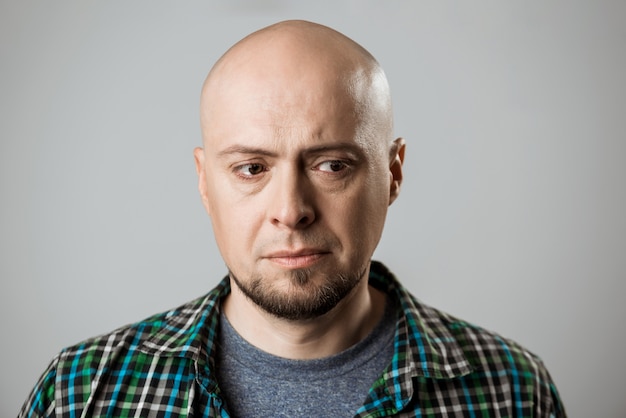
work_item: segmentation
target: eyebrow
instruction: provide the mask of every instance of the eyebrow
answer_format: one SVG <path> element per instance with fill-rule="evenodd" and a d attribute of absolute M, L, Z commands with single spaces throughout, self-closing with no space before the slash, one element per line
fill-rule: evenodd
<path fill-rule="evenodd" d="M 337 143 L 323 144 L 316 146 L 309 147 L 303 150 L 303 154 L 306 155 L 317 154 L 329 151 L 346 151 L 360 156 L 363 152 L 357 144 L 350 142 L 335 142 Z M 221 156 L 237 154 L 258 155 L 273 157 L 279 156 L 277 152 L 269 150 L 265 148 L 249 146 L 240 144 L 235 144 L 224 149 L 218 152 L 217 155 Z"/>
<path fill-rule="evenodd" d="M 276 153 L 263 148 L 236 144 L 228 147 L 218 152 L 217 155 L 220 156 L 236 154 L 248 154 L 269 156 L 273 157 L 277 155 Z"/>

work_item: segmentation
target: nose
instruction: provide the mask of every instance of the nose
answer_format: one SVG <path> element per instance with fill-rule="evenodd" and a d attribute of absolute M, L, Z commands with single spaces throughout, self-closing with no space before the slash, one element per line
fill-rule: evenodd
<path fill-rule="evenodd" d="M 304 229 L 313 223 L 315 219 L 314 198 L 314 190 L 309 180 L 306 175 L 296 168 L 279 173 L 275 172 L 272 179 L 273 183 L 272 191 L 268 197 L 270 201 L 270 210 L 269 214 L 271 223 L 276 226 L 283 228 L 294 229 Z"/>

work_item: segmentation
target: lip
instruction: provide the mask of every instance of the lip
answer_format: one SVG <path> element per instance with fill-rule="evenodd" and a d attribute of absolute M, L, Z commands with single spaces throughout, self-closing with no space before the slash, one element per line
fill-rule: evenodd
<path fill-rule="evenodd" d="M 316 263 L 329 254 L 331 253 L 327 250 L 315 249 L 301 249 L 299 250 L 293 250 L 279 251 L 269 254 L 265 257 L 268 261 L 286 268 L 306 268 Z"/>

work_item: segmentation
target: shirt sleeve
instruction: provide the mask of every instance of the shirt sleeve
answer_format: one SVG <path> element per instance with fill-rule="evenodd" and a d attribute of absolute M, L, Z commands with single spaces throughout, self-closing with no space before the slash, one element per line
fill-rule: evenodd
<path fill-rule="evenodd" d="M 555 385 L 551 382 L 550 386 L 552 398 L 552 409 L 549 417 L 560 418 L 566 418 L 567 416 L 564 406 Z"/>
<path fill-rule="evenodd" d="M 56 372 L 59 356 L 56 356 L 50 363 L 39 379 L 23 405 L 18 415 L 18 418 L 45 417 L 55 417 L 55 388 Z"/>

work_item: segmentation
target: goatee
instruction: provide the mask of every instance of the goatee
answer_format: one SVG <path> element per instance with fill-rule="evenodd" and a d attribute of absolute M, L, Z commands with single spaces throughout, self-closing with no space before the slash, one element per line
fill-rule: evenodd
<path fill-rule="evenodd" d="M 321 283 L 315 281 L 312 275 L 312 271 L 308 269 L 299 269 L 291 271 L 287 290 L 280 290 L 271 285 L 271 281 L 262 277 L 255 277 L 243 282 L 229 269 L 230 278 L 246 297 L 266 312 L 278 318 L 294 321 L 300 321 L 313 319 L 323 315 L 331 310 L 353 290 L 365 275 L 367 267 L 356 272 L 351 274 L 338 273 L 326 276 Z"/>

